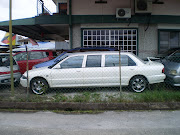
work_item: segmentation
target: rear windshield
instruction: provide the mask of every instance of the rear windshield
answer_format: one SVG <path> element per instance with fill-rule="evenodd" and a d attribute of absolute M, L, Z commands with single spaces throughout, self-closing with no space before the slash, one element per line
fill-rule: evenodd
<path fill-rule="evenodd" d="M 180 50 L 177 51 L 173 54 L 168 57 L 168 60 L 173 62 L 177 62 L 180 63 Z"/>
<path fill-rule="evenodd" d="M 0 66 L 10 66 L 10 56 L 8 55 L 0 55 Z M 16 63 L 14 59 L 13 60 L 13 65 L 16 65 Z"/>

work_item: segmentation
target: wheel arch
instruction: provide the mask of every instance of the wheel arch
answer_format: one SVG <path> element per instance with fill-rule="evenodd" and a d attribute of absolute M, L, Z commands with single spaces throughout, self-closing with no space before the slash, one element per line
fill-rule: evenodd
<path fill-rule="evenodd" d="M 47 82 L 48 86 L 50 86 L 48 81 L 44 78 L 44 77 L 38 76 L 35 77 L 30 80 L 30 86 L 32 82 L 34 79 L 40 78 L 43 79 Z"/>
<path fill-rule="evenodd" d="M 130 78 L 132 79 L 130 79 L 128 84 L 130 84 L 130 82 L 133 78 L 138 77 L 142 77 L 146 80 L 148 85 L 149 85 L 149 81 L 148 80 L 144 75 L 138 74 L 139 75 L 135 75 Z"/>

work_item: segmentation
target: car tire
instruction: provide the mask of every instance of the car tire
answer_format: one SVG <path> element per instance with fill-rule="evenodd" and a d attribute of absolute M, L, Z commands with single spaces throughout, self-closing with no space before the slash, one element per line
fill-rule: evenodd
<path fill-rule="evenodd" d="M 14 81 L 14 86 L 17 87 L 20 83 L 20 81 L 16 81 L 15 83 Z"/>
<path fill-rule="evenodd" d="M 45 93 L 49 88 L 49 86 L 46 80 L 42 78 L 36 78 L 32 80 L 30 84 L 30 90 L 35 94 L 41 95 Z"/>
<path fill-rule="evenodd" d="M 136 76 L 134 77 L 130 80 L 130 84 L 129 85 L 131 90 L 135 91 L 136 92 L 142 92 L 146 89 L 148 84 L 146 79 L 144 77 L 140 76 Z"/>

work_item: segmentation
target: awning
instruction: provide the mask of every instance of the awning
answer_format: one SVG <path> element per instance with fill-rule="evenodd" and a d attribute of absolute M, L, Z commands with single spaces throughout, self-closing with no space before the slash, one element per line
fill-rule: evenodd
<path fill-rule="evenodd" d="M 40 40 L 68 40 L 69 36 L 69 31 L 68 16 L 64 16 L 52 15 L 53 16 L 47 15 L 41 15 L 43 16 L 38 16 L 36 17 L 23 19 L 15 20 L 12 21 L 12 31 L 15 35 L 16 34 L 28 37 L 33 39 Z M 3 21 L 5 22 L 0 22 L 0 30 L 2 30 L 8 32 L 9 30 L 9 21 Z"/>

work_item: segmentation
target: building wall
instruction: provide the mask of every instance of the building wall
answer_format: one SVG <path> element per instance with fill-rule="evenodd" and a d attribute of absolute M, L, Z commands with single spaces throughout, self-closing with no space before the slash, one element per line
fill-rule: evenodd
<path fill-rule="evenodd" d="M 129 23 L 131 24 L 123 23 L 83 23 L 81 24 L 73 24 L 73 48 L 82 46 L 82 35 L 81 30 L 85 28 L 90 28 L 94 29 L 95 28 L 100 29 L 100 28 L 104 29 L 105 28 L 136 28 L 138 29 L 138 37 L 137 41 L 138 53 L 137 53 L 139 57 L 144 58 L 152 56 L 156 56 L 158 53 L 158 29 L 169 29 L 173 30 L 178 29 L 180 30 L 180 25 L 178 24 L 166 24 L 150 23 L 152 24 L 145 23 L 147 24 L 139 23 Z M 124 1 L 116 0 L 107 0 L 108 4 L 95 4 L 95 0 L 72 0 L 72 15 L 115 15 L 115 9 L 118 8 L 131 8 L 132 10 L 132 16 L 134 13 L 134 0 L 128 0 Z M 180 4 L 180 0 L 163 0 L 164 4 L 153 4 L 152 9 L 152 15 L 167 15 L 180 16 L 180 10 L 179 6 Z"/>
<path fill-rule="evenodd" d="M 81 42 L 82 38 L 81 31 L 82 28 L 137 28 L 138 30 L 138 56 L 142 58 L 144 58 L 152 56 L 156 56 L 158 52 L 158 34 L 157 30 L 158 26 L 155 24 L 149 26 L 149 27 L 145 24 L 131 24 L 129 27 L 128 24 L 79 24 L 77 25 L 73 25 L 73 48 L 80 47 L 81 47 L 82 43 Z"/>
<path fill-rule="evenodd" d="M 139 31 L 138 36 L 138 49 L 139 53 L 138 53 L 139 55 L 138 56 L 142 58 L 144 58 L 152 56 L 156 56 L 158 52 L 158 37 L 157 26 L 156 24 L 150 25 L 148 28 L 147 24 L 139 24 L 138 33 Z"/>
<path fill-rule="evenodd" d="M 95 4 L 95 1 L 98 1 L 96 0 L 72 0 L 72 15 L 115 15 L 116 13 L 116 8 L 131 8 L 132 10 L 132 16 L 134 13 L 134 0 L 106 0 L 107 2 L 107 4 Z M 179 6 L 180 4 L 180 0 L 163 0 L 164 4 L 153 4 L 152 7 L 152 15 L 180 15 L 180 10 Z"/>

